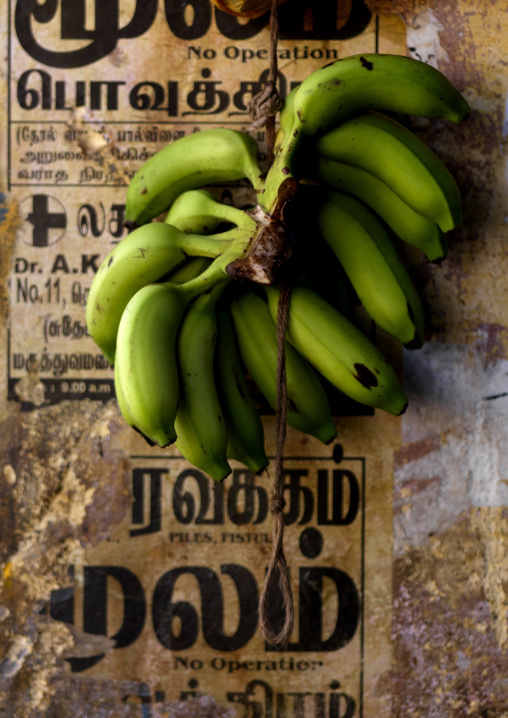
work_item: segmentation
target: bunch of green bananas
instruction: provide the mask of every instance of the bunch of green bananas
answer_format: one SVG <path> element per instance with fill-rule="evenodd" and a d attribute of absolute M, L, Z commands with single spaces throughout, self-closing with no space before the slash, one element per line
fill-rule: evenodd
<path fill-rule="evenodd" d="M 359 300 L 376 325 L 410 348 L 423 342 L 423 313 L 419 296 L 394 246 L 390 233 L 423 251 L 431 262 L 446 257 L 446 232 L 461 224 L 461 197 L 452 176 L 437 157 L 401 121 L 400 113 L 461 122 L 470 111 L 465 100 L 440 72 L 423 63 L 402 56 L 364 55 L 345 58 L 313 73 L 287 97 L 281 115 L 275 160 L 265 177 L 258 167 L 256 142 L 246 133 L 214 128 L 180 138 L 149 159 L 135 175 L 127 191 L 126 216 L 133 229 L 104 260 L 91 287 L 87 307 L 87 329 L 114 368 L 117 400 L 126 422 L 161 448 L 173 443 L 187 460 L 219 482 L 230 473 L 229 459 L 238 460 L 255 473 L 267 467 L 262 423 L 246 379 L 246 372 L 273 408 L 276 398 L 278 284 L 264 280 L 259 284 L 236 278 L 231 267 L 252 257 L 266 226 L 277 225 L 294 256 L 284 266 L 291 289 L 285 348 L 289 425 L 328 444 L 337 434 L 325 388 L 327 381 L 357 402 L 398 415 L 406 409 L 407 400 L 394 369 L 351 318 L 351 296 Z M 258 206 L 248 212 L 220 202 L 204 186 L 247 179 L 257 195 Z M 265 243 L 255 262 L 278 262 Z M 286 208 L 288 185 L 296 198 Z M 165 213 L 164 221 L 151 221 Z"/>

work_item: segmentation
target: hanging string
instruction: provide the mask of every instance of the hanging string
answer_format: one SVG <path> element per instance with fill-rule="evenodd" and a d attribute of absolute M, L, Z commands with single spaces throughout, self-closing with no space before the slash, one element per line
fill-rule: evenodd
<path fill-rule="evenodd" d="M 289 312 L 290 289 L 285 279 L 279 283 L 279 297 L 277 321 L 277 342 L 278 348 L 277 369 L 276 416 L 276 444 L 275 473 L 271 505 L 271 512 L 273 516 L 272 537 L 272 554 L 259 602 L 259 619 L 261 635 L 270 644 L 276 646 L 287 646 L 292 633 L 295 619 L 293 598 L 290 581 L 290 572 L 284 549 L 284 477 L 283 456 L 286 433 L 287 403 L 287 393 L 285 355 L 285 338 Z M 273 162 L 273 151 L 275 140 L 275 116 L 283 104 L 277 88 L 277 53 L 279 26 L 278 21 L 278 0 L 272 0 L 270 23 L 270 67 L 268 79 L 263 90 L 253 98 L 249 109 L 253 122 L 250 129 L 255 129 L 265 125 L 266 129 L 267 154 L 270 164 Z M 270 620 L 270 601 L 271 587 L 277 576 L 284 614 L 284 623 L 278 631 L 272 627 Z"/>
<path fill-rule="evenodd" d="M 273 515 L 272 538 L 272 553 L 259 603 L 259 618 L 261 634 L 268 643 L 277 646 L 286 646 L 292 634 L 295 619 L 293 597 L 290 582 L 290 572 L 284 549 L 284 515 L 283 511 L 285 506 L 284 491 L 283 453 L 286 431 L 287 393 L 284 344 L 289 311 L 289 285 L 284 281 L 279 284 L 279 297 L 277 323 L 278 356 L 277 365 L 276 437 L 275 477 L 271 502 L 271 511 Z M 277 574 L 284 613 L 284 624 L 279 631 L 274 630 L 270 624 L 269 611 L 270 588 Z"/>
<path fill-rule="evenodd" d="M 275 141 L 275 117 L 282 107 L 284 103 L 277 89 L 278 68 L 277 61 L 277 53 L 279 29 L 278 16 L 278 0 L 272 0 L 270 19 L 270 65 L 268 77 L 262 90 L 249 102 L 248 111 L 253 121 L 248 130 L 251 132 L 265 125 L 266 133 L 267 157 L 270 164 L 273 160 L 273 149 Z"/>

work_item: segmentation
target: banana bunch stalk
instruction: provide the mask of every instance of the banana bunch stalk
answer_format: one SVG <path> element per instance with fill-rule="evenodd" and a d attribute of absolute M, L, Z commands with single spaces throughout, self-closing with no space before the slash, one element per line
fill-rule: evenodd
<path fill-rule="evenodd" d="M 359 303 L 375 325 L 410 349 L 423 343 L 424 317 L 420 298 L 393 242 L 394 236 L 423 252 L 430 261 L 443 261 L 447 251 L 446 233 L 461 225 L 461 195 L 450 172 L 430 149 L 412 133 L 408 115 L 462 122 L 470 111 L 465 100 L 438 70 L 406 57 L 375 54 L 346 57 L 311 74 L 286 99 L 281 115 L 274 162 L 265 177 L 258 164 L 256 142 L 247 134 L 227 129 L 210 129 L 178 139 L 148 160 L 135 174 L 126 194 L 126 219 L 132 231 L 105 257 L 90 289 L 86 317 L 89 333 L 114 367 L 117 402 L 127 423 L 161 448 L 173 443 L 188 461 L 219 482 L 231 472 L 231 459 L 257 473 L 268 465 L 258 404 L 259 397 L 275 408 L 276 396 L 278 277 L 282 267 L 292 290 L 285 347 L 289 426 L 328 445 L 338 435 L 325 388 L 330 384 L 353 400 L 398 416 L 408 404 L 395 370 L 355 322 L 354 304 Z M 205 187 L 238 181 L 249 184 L 256 199 L 248 212 L 221 202 Z"/>

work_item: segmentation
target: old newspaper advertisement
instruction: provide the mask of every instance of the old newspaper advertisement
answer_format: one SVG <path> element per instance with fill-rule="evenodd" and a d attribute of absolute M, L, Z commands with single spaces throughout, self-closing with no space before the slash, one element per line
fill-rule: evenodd
<path fill-rule="evenodd" d="M 47 596 L 49 616 L 85 633 L 109 638 L 109 649 L 68 657 L 69 671 L 101 680 L 131 680 L 139 686 L 125 701 L 139 702 L 141 717 L 166 701 L 189 701 L 208 694 L 240 718 L 346 718 L 390 715 L 386 676 L 390 665 L 392 493 L 393 453 L 399 443 L 399 420 L 334 400 L 339 440 L 329 447 L 289 429 L 285 453 L 286 542 L 297 618 L 292 640 L 283 651 L 265 643 L 259 634 L 257 604 L 271 552 L 270 470 L 257 477 L 237 464 L 228 480 L 218 485 L 182 459 L 176 449 L 153 449 L 132 431 L 125 433 L 130 464 L 132 503 L 110 538 L 77 552 L 68 570 L 70 580 Z M 249 128 L 248 104 L 269 74 L 269 16 L 244 22 L 215 8 L 209 0 L 45 0 L 9 0 L 1 9 L 4 56 L 1 115 L 1 189 L 5 196 L 4 215 L 16 213 L 17 230 L 10 271 L 10 320 L 3 342 L 3 397 L 28 412 L 66 402 L 114 402 L 113 371 L 87 333 L 84 314 L 89 287 L 103 257 L 124 237 L 125 186 L 144 161 L 169 142 L 209 127 Z M 361 0 L 308 2 L 290 0 L 280 7 L 279 86 L 284 96 L 313 70 L 340 57 L 363 52 L 405 53 L 405 27 L 398 17 L 375 17 Z M 275 454 L 274 418 L 266 411 L 264 421 L 270 458 Z M 215 188 L 225 201 L 233 201 L 238 189 L 228 186 Z M 265 137 L 262 129 L 254 132 L 263 159 Z M 280 610 L 277 595 L 273 595 L 273 616 Z"/>

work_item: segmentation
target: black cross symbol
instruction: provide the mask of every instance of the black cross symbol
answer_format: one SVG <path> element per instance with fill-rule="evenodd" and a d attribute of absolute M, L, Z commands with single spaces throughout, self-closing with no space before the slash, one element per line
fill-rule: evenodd
<path fill-rule="evenodd" d="M 33 246 L 48 246 L 48 229 L 66 228 L 66 217 L 65 213 L 52 213 L 48 211 L 48 196 L 42 194 L 33 196 L 32 212 L 27 216 L 27 220 L 33 225 Z"/>

